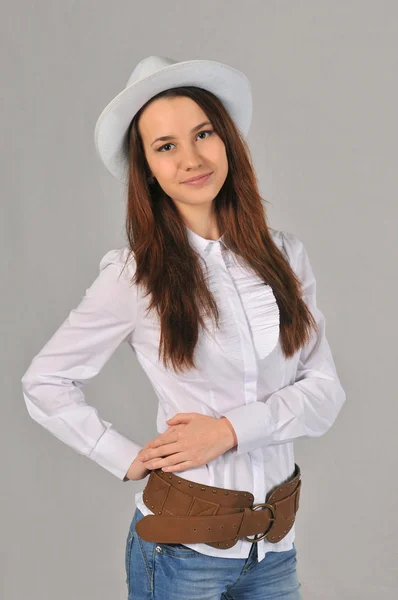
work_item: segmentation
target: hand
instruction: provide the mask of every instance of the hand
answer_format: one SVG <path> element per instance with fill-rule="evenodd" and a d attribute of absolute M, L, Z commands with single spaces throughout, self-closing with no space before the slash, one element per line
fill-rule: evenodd
<path fill-rule="evenodd" d="M 130 466 L 125 476 L 124 481 L 131 480 L 136 480 L 134 481 L 140 480 L 146 477 L 151 471 L 144 466 L 142 462 L 142 453 L 149 447 L 148 442 L 140 451 Z"/>
<path fill-rule="evenodd" d="M 164 471 L 179 472 L 205 464 L 232 448 L 236 442 L 236 437 L 232 426 L 226 418 L 216 418 L 197 413 L 179 413 L 167 421 L 170 426 L 168 430 L 147 444 L 147 449 L 143 451 L 140 460 L 147 469 L 155 469 L 160 468 Z"/>

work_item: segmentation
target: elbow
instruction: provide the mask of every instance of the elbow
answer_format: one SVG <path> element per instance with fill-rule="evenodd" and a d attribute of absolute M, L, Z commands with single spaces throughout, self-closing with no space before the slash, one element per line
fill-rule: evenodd
<path fill-rule="evenodd" d="M 29 367 L 25 373 L 23 375 L 21 379 L 22 389 L 24 393 L 29 393 L 30 390 L 36 385 L 39 378 L 39 375 L 34 371 L 32 367 Z"/>
<path fill-rule="evenodd" d="M 23 397 L 28 414 L 36 423 L 43 424 L 51 415 L 51 408 L 55 403 L 55 401 L 51 402 L 51 407 L 47 399 L 48 392 L 45 381 L 41 380 L 40 376 L 32 370 L 28 370 L 21 379 Z"/>
<path fill-rule="evenodd" d="M 33 391 L 35 384 L 34 379 L 29 372 L 26 372 L 21 380 L 23 397 L 27 411 L 29 415 L 34 421 L 39 422 L 40 420 L 39 416 L 39 412 L 37 404 L 37 399 L 34 400 Z"/>
<path fill-rule="evenodd" d="M 319 436 L 324 434 L 329 431 L 336 421 L 339 414 L 346 400 L 346 394 L 344 390 L 339 381 L 335 381 L 335 384 L 333 388 L 330 393 L 330 398 L 327 404 L 328 409 L 327 413 L 321 420 L 320 426 L 318 432 Z"/>
<path fill-rule="evenodd" d="M 32 384 L 32 380 L 33 380 L 28 371 L 23 375 L 23 376 L 21 379 L 22 389 L 24 393 L 28 392 Z"/>
<path fill-rule="evenodd" d="M 334 396 L 333 394 L 334 400 L 333 404 L 334 408 L 334 414 L 333 423 L 334 423 L 342 408 L 345 403 L 346 399 L 346 393 L 339 380 L 336 380 L 336 386 Z"/>
<path fill-rule="evenodd" d="M 24 399 L 26 403 L 26 401 L 34 384 L 34 379 L 31 374 L 29 370 L 27 371 L 26 371 L 21 379 L 22 390 Z"/>
<path fill-rule="evenodd" d="M 312 395 L 312 398 L 308 406 L 311 407 L 305 418 L 304 424 L 305 436 L 312 437 L 319 437 L 328 432 L 336 421 L 339 414 L 346 400 L 346 395 L 344 390 L 338 380 L 333 380 L 328 388 L 324 388 L 323 393 L 319 395 Z"/>

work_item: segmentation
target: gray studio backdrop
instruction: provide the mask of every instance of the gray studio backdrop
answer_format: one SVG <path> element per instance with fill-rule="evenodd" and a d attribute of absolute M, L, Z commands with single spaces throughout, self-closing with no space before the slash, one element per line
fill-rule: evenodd
<path fill-rule="evenodd" d="M 177 59 L 206 58 L 228 62 L 246 72 L 253 85 L 254 109 L 249 142 L 271 226 L 293 232 L 306 244 L 317 279 L 318 302 L 326 317 L 328 337 L 348 400 L 334 427 L 321 438 L 297 440 L 294 452 L 303 472 L 303 487 L 296 528 L 297 566 L 305 600 L 389 600 L 397 596 L 397 393 L 396 318 L 397 270 L 397 77 L 398 3 L 394 0 L 305 1 L 301 0 L 126 2 L 48 0 L 39 2 L 3 2 L 1 29 L 2 100 L 1 211 L 1 278 L 2 386 L 1 453 L 2 459 L 0 596 L 6 600 L 125 599 L 124 544 L 135 508 L 134 496 L 146 481 L 124 483 L 82 455 L 77 454 L 30 419 L 24 404 L 20 380 L 29 363 L 80 300 L 98 273 L 99 260 L 107 250 L 124 245 L 124 200 L 121 186 L 109 175 L 95 154 L 92 129 L 101 110 L 122 88 L 136 63 L 149 54 L 163 54 Z M 156 402 L 153 389 L 127 346 L 119 348 L 105 368 L 85 390 L 87 402 L 96 405 L 102 417 L 142 445 L 155 437 Z"/>

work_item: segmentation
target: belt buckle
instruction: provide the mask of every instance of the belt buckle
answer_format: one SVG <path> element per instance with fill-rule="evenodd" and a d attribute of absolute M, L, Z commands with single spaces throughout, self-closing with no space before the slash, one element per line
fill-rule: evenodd
<path fill-rule="evenodd" d="M 254 506 L 250 507 L 253 511 L 259 509 L 257 508 L 263 507 L 268 508 L 271 512 L 272 513 L 271 524 L 267 531 L 259 537 L 252 538 L 246 537 L 248 536 L 243 536 L 243 539 L 247 540 L 247 541 L 256 543 L 264 539 L 268 533 L 272 528 L 276 519 L 276 515 L 274 506 L 268 503 L 259 503 L 261 504 L 252 505 Z M 254 534 L 256 536 L 261 534 Z"/>

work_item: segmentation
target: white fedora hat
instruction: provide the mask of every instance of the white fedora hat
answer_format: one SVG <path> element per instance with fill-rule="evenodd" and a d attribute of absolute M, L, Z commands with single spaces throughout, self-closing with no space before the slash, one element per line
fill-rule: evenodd
<path fill-rule="evenodd" d="M 167 89 L 185 85 L 201 87 L 211 92 L 219 98 L 244 136 L 248 133 L 252 116 L 252 102 L 251 85 L 245 74 L 230 65 L 210 60 L 193 60 L 180 62 L 164 56 L 149 56 L 140 61 L 134 69 L 128 80 L 125 88 L 107 104 L 101 113 L 96 123 L 94 135 L 96 151 L 110 173 L 122 183 L 127 183 L 128 165 L 127 131 L 133 117 L 146 102 L 158 93 Z"/>

